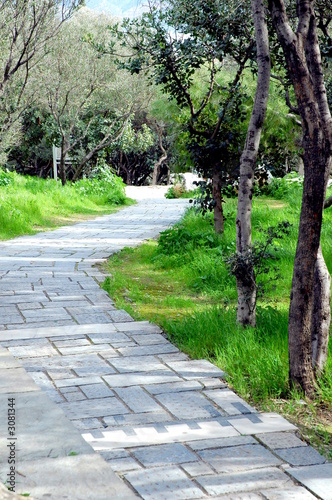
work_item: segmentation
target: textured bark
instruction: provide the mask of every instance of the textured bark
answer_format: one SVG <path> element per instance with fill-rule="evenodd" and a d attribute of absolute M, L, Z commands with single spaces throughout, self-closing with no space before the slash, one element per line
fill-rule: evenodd
<path fill-rule="evenodd" d="M 64 137 L 62 138 L 61 147 L 61 152 L 59 170 L 59 174 L 61 181 L 62 185 L 65 185 L 67 181 L 65 160 L 67 153 L 69 149 L 69 141 Z"/>
<path fill-rule="evenodd" d="M 236 225 L 236 248 L 239 255 L 243 254 L 251 248 L 251 219 L 254 170 L 258 152 L 262 128 L 266 112 L 267 106 L 271 68 L 268 34 L 263 0 L 251 0 L 256 39 L 258 72 L 256 93 L 245 144 L 240 163 L 240 175 Z M 256 293 L 257 289 L 254 281 L 249 287 L 247 277 L 239 275 L 237 279 L 238 304 L 237 315 L 237 323 L 255 326 Z M 254 276 L 253 270 L 249 262 L 248 267 L 248 274 Z"/>
<path fill-rule="evenodd" d="M 167 158 L 167 153 L 162 143 L 162 130 L 160 130 L 158 136 L 159 134 L 159 147 L 162 153 L 162 155 L 156 163 L 155 162 L 153 173 L 152 181 L 152 185 L 157 185 L 159 175 L 159 171 L 160 167 L 162 164 Z"/>
<path fill-rule="evenodd" d="M 330 165 L 332 136 L 331 117 L 327 101 L 318 42 L 315 16 L 312 0 L 297 0 L 297 9 L 299 20 L 296 33 L 293 32 L 288 20 L 283 0 L 270 0 L 273 24 L 281 43 L 291 76 L 301 118 L 303 133 L 304 165 L 304 181 L 298 240 L 294 265 L 289 317 L 289 376 L 291 385 L 302 389 L 309 396 L 313 394 L 315 387 L 314 365 L 321 368 L 324 362 L 324 348 L 330 320 L 330 311 L 327 305 L 328 299 L 322 300 L 322 292 L 325 296 L 329 289 L 328 274 L 324 268 L 322 255 L 319 250 L 323 208 Z"/>
<path fill-rule="evenodd" d="M 331 279 L 322 254 L 321 247 L 319 247 L 314 273 L 314 284 L 312 304 L 311 344 L 312 356 L 312 366 L 316 372 L 321 372 L 327 362 L 331 306 Z"/>
<path fill-rule="evenodd" d="M 214 207 L 214 226 L 216 234 L 220 234 L 224 232 L 223 208 L 222 206 L 221 183 L 222 185 L 221 176 L 221 172 L 217 166 L 214 170 L 212 180 L 212 193 L 215 204 Z"/>

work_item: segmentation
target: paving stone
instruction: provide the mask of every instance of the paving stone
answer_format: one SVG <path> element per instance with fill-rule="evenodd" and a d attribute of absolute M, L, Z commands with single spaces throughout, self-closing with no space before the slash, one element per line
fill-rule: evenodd
<path fill-rule="evenodd" d="M 181 381 L 182 380 L 172 372 L 167 370 L 156 370 L 158 371 L 115 374 L 116 375 L 103 376 L 103 378 L 111 388 L 135 386 L 140 385 L 144 386 L 152 384 L 157 384 L 171 382 Z"/>
<path fill-rule="evenodd" d="M 163 331 L 156 325 L 152 324 L 146 321 L 124 322 L 118 321 L 120 322 L 114 322 L 114 326 L 119 332 L 123 332 L 127 333 L 131 332 L 136 335 L 140 334 L 155 333 L 160 333 Z"/>
<path fill-rule="evenodd" d="M 194 462 L 186 463 L 181 463 L 181 468 L 184 469 L 187 474 L 194 478 L 194 477 L 212 474 L 215 474 L 215 470 L 214 472 L 207 464 L 202 461 L 198 461 Z"/>
<path fill-rule="evenodd" d="M 132 454 L 146 467 L 173 464 L 178 464 L 190 462 L 197 462 L 197 457 L 183 445 L 178 443 L 169 444 L 139 448 L 132 450 Z"/>
<path fill-rule="evenodd" d="M 94 324 L 101 323 L 108 324 L 110 321 L 110 317 L 107 315 L 103 313 L 93 314 L 85 313 L 87 314 L 78 314 L 73 316 L 77 322 L 78 323 L 82 325 L 89 324 Z"/>
<path fill-rule="evenodd" d="M 327 464 L 317 465 L 302 467 L 290 468 L 287 472 L 303 485 L 308 488 L 311 492 L 324 500 L 332 500 L 332 462 Z"/>
<path fill-rule="evenodd" d="M 123 415 L 118 415 L 104 418 L 105 425 L 109 427 L 128 426 L 133 426 L 141 424 L 149 424 L 158 423 L 171 422 L 172 416 L 164 410 L 160 409 L 159 411 L 151 412 L 139 413 Z"/>
<path fill-rule="evenodd" d="M 224 372 L 206 360 L 191 360 L 189 361 L 168 361 L 167 364 L 182 377 L 187 380 L 194 379 L 209 377 L 217 377 L 224 378 Z"/>
<path fill-rule="evenodd" d="M 110 345 L 106 344 L 102 344 L 94 345 L 89 343 L 88 345 L 81 345 L 70 347 L 59 347 L 58 349 L 62 355 L 66 356 L 75 354 L 82 355 L 86 353 L 88 354 L 96 352 L 99 353 L 103 352 L 104 356 L 110 357 L 117 356 L 116 352 L 113 349 Z"/>
<path fill-rule="evenodd" d="M 303 446 L 296 448 L 289 448 L 279 449 L 274 452 L 283 460 L 287 462 L 292 465 L 297 466 L 316 465 L 325 463 L 326 459 L 310 446 L 304 447 Z"/>
<path fill-rule="evenodd" d="M 198 455 L 218 472 L 223 473 L 231 473 L 246 470 L 280 465 L 282 462 L 278 459 L 264 447 L 260 445 L 244 445 L 212 449 L 209 449 L 198 451 Z"/>
<path fill-rule="evenodd" d="M 37 322 L 51 321 L 61 319 L 59 320 L 67 319 L 71 319 L 71 318 L 67 311 L 63 308 L 54 308 L 52 309 L 41 309 L 43 310 L 35 309 L 27 309 L 22 312 L 23 315 L 27 321 L 32 322 L 32 321 Z"/>
<path fill-rule="evenodd" d="M 72 420 L 73 425 L 78 429 L 82 431 L 89 430 L 99 429 L 103 429 L 104 427 L 100 420 L 92 417 L 93 418 L 80 419 L 76 420 Z"/>
<path fill-rule="evenodd" d="M 57 340 L 53 339 L 52 341 L 54 344 L 59 350 L 63 348 L 69 347 L 73 347 L 91 345 L 91 344 L 88 339 L 83 336 L 81 337 L 83 338 L 70 338 L 66 340 Z"/>
<path fill-rule="evenodd" d="M 168 342 L 164 344 L 158 344 L 142 346 L 128 347 L 118 348 L 119 352 L 124 356 L 129 356 L 127 357 L 135 356 L 158 355 L 164 353 L 168 353 L 177 352 L 178 350 L 176 347 Z"/>
<path fill-rule="evenodd" d="M 130 457 L 126 458 L 120 458 L 112 460 L 109 460 L 108 463 L 114 471 L 121 473 L 122 473 L 134 470 L 139 470 L 143 468 L 132 458 Z"/>
<path fill-rule="evenodd" d="M 217 378 L 203 378 L 205 379 L 200 379 L 200 383 L 207 389 L 216 389 L 220 388 L 222 389 L 227 388 L 227 384 L 219 379 Z"/>
<path fill-rule="evenodd" d="M 152 394 L 155 395 L 164 393 L 181 392 L 195 390 L 202 390 L 202 385 L 198 381 L 192 380 L 190 381 L 184 381 L 171 383 L 159 384 L 154 385 L 146 386 L 146 390 Z"/>
<path fill-rule="evenodd" d="M 131 336 L 136 343 L 143 346 L 145 345 L 162 344 L 168 344 L 169 342 L 163 335 L 159 334 L 141 334 L 139 335 L 133 335 Z"/>
<path fill-rule="evenodd" d="M 298 438 L 293 432 L 273 432 L 265 434 L 259 434 L 259 440 L 270 448 L 272 449 L 289 448 L 293 448 L 302 446 L 303 447 L 307 446 L 307 443 Z"/>
<path fill-rule="evenodd" d="M 120 322 L 134 322 L 133 318 L 125 311 L 123 310 L 114 310 L 109 312 L 108 313 L 112 321 L 117 323 Z"/>
<path fill-rule="evenodd" d="M 114 394 L 104 383 L 101 383 L 97 384 L 85 385 L 81 387 L 82 392 L 85 394 L 88 399 L 93 399 L 98 398 L 109 397 L 114 396 Z"/>
<path fill-rule="evenodd" d="M 121 373 L 138 372 L 142 370 L 145 372 L 159 370 L 168 371 L 169 373 L 173 373 L 162 363 L 154 356 L 143 356 L 123 357 L 119 357 L 113 358 L 108 360 L 117 371 Z"/>
<path fill-rule="evenodd" d="M 98 399 L 94 399 L 69 403 L 64 403 L 60 405 L 62 410 L 63 410 L 68 418 L 73 419 L 80 419 L 96 417 L 102 417 L 112 415 L 129 413 L 129 410 L 115 397 L 108 397 L 106 398 Z"/>
<path fill-rule="evenodd" d="M 297 428 L 282 417 L 275 413 L 261 413 L 256 416 L 250 420 L 250 417 L 234 418 L 230 419 L 229 421 L 234 428 L 238 430 L 242 434 L 258 434 L 270 432 L 282 431 L 297 430 Z"/>
<path fill-rule="evenodd" d="M 254 408 L 249 405 L 241 398 L 229 389 L 222 389 L 220 390 L 212 390 L 204 391 L 204 394 L 220 407 L 226 414 L 231 415 L 239 415 L 249 413 L 255 413 L 257 412 Z"/>
<path fill-rule="evenodd" d="M 291 482 L 287 476 L 277 468 L 265 468 L 263 469 L 258 469 L 225 474 L 212 475 L 200 477 L 196 477 L 196 481 L 211 495 L 224 495 L 232 493 L 243 492 L 247 493 L 251 491 L 259 491 L 260 489 L 273 488 L 279 488 Z"/>
<path fill-rule="evenodd" d="M 153 398 L 150 397 L 142 388 L 138 387 L 129 387 L 127 388 L 119 388 L 115 389 L 116 393 L 123 402 L 134 412 L 140 413 L 149 412 L 158 412 L 162 410 L 162 409 Z"/>
<path fill-rule="evenodd" d="M 52 380 L 67 379 L 76 377 L 72 372 L 70 369 L 59 367 L 61 368 L 55 368 L 47 369 L 47 372 L 49 376 Z"/>
<path fill-rule="evenodd" d="M 10 354 L 8 350 L 1 346 L 0 347 L 0 369 L 13 368 L 20 368 L 21 364 Z"/>
<path fill-rule="evenodd" d="M 174 467 L 163 467 L 130 472 L 124 475 L 126 479 L 145 500 L 186 500 L 205 497 L 204 496 L 203 492 L 186 476 L 184 472 L 173 466 Z"/>
<path fill-rule="evenodd" d="M 69 392 L 65 394 L 64 395 L 65 398 L 67 402 L 71 402 L 82 401 L 86 400 L 87 398 L 81 391 L 77 391 L 75 392 Z"/>
<path fill-rule="evenodd" d="M 194 441 L 190 444 L 190 448 L 196 451 L 208 449 L 228 447 L 243 445 L 253 444 L 257 444 L 257 441 L 253 437 L 249 436 L 236 436 L 232 437 L 228 437 L 216 439 L 214 438 L 206 439 L 198 441 Z"/>
<path fill-rule="evenodd" d="M 263 490 L 260 492 L 264 497 L 264 499 L 269 500 L 313 500 L 318 497 L 313 496 L 309 491 L 303 488 L 298 486 L 293 486 L 295 487 L 290 487 L 286 489 Z"/>
<path fill-rule="evenodd" d="M 207 399 L 202 395 L 191 391 L 192 392 L 171 393 L 167 393 L 156 395 L 156 399 L 162 403 L 173 415 L 180 419 L 187 419 L 219 417 L 222 415 L 215 407 L 211 405 Z"/>
<path fill-rule="evenodd" d="M 93 384 L 100 384 L 102 381 L 100 377 L 96 376 L 87 377 L 80 377 L 65 379 L 59 379 L 54 381 L 55 385 L 60 389 L 62 390 L 63 388 L 70 387 L 76 387 Z"/>
<path fill-rule="evenodd" d="M 126 335 L 123 333 L 116 332 L 110 333 L 112 332 L 108 333 L 93 333 L 88 335 L 89 339 L 95 344 L 105 344 L 103 343 L 112 344 L 125 343 L 130 342 L 130 338 Z"/>

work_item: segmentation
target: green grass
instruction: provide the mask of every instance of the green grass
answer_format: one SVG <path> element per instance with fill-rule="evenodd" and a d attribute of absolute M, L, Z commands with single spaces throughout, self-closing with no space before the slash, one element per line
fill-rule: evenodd
<path fill-rule="evenodd" d="M 172 342 L 192 357 L 209 359 L 228 373 L 228 382 L 240 395 L 259 408 L 280 411 L 303 428 L 306 436 L 331 458 L 332 430 L 332 344 L 326 369 L 319 381 L 320 391 L 315 401 L 304 403 L 302 396 L 292 393 L 288 386 L 288 358 L 287 333 L 289 298 L 297 236 L 301 197 L 301 186 L 283 181 L 280 186 L 269 188 L 272 195 L 255 197 L 253 207 L 253 239 L 262 240 L 264 236 L 263 230 L 286 219 L 292 224 L 290 235 L 273 245 L 274 258 L 269 263 L 278 270 L 262 277 L 265 292 L 258 300 L 256 329 L 250 328 L 243 329 L 236 326 L 236 285 L 225 264 L 225 258 L 235 251 L 235 227 L 236 199 L 228 200 L 224 207 L 226 216 L 224 236 L 220 237 L 214 234 L 212 217 L 198 215 L 191 209 L 180 223 L 160 235 L 159 242 L 151 241 L 135 249 L 126 249 L 111 258 L 108 264 L 108 270 L 113 277 L 106 280 L 104 286 L 119 307 L 123 307 L 137 319 L 147 319 L 161 325 Z M 332 272 L 332 209 L 325 211 L 322 238 L 322 248 L 328 267 Z M 308 429 L 314 429 L 310 436 Z"/>
<path fill-rule="evenodd" d="M 44 180 L 35 177 L 23 176 L 13 173 L 0 170 L 0 239 L 7 239 L 26 234 L 33 234 L 38 231 L 56 227 L 94 216 L 112 212 L 117 206 L 128 203 L 125 197 L 123 184 L 121 180 L 111 176 L 108 181 L 89 180 L 85 179 L 75 184 L 68 183 L 65 187 L 51 179 Z"/>

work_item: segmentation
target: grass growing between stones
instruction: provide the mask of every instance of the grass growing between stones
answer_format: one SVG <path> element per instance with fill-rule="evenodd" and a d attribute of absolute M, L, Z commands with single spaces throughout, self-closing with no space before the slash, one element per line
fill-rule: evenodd
<path fill-rule="evenodd" d="M 33 234 L 39 231 L 82 220 L 94 216 L 110 213 L 118 206 L 128 203 L 124 191 L 124 186 L 121 180 L 115 177 L 111 177 L 108 182 L 102 181 L 85 179 L 74 184 L 68 183 L 65 187 L 51 179 L 42 179 L 34 177 L 22 176 L 15 173 L 0 171 L 0 239 L 6 239 L 25 234 Z"/>
<path fill-rule="evenodd" d="M 257 314 L 257 329 L 236 327 L 236 289 L 234 277 L 230 276 L 224 259 L 235 250 L 235 222 L 236 200 L 228 200 L 224 207 L 226 216 L 225 232 L 222 238 L 214 234 L 211 216 L 200 216 L 189 210 L 183 220 L 172 229 L 162 233 L 158 242 L 151 241 L 135 249 L 126 249 L 111 258 L 107 267 L 112 276 L 106 280 L 104 286 L 119 307 L 123 307 L 136 319 L 147 319 L 160 325 L 173 343 L 193 358 L 206 358 L 227 372 L 229 385 L 239 394 L 256 407 L 282 413 L 299 426 L 306 438 L 328 457 L 332 459 L 332 343 L 327 367 L 319 382 L 319 392 L 315 401 L 307 401 L 299 394 L 292 393 L 288 386 L 288 358 L 287 333 L 289 298 L 300 208 L 301 188 L 297 185 L 282 193 L 274 192 L 274 197 L 258 197 L 254 199 L 253 222 L 253 240 L 264 240 L 263 230 L 287 219 L 292 225 L 289 236 L 275 242 L 272 249 L 273 258 L 269 259 L 269 266 L 275 270 L 261 277 L 261 284 L 264 290 L 258 301 Z M 332 272 L 332 210 L 324 212 L 324 227 L 322 237 L 322 248 L 328 267 Z"/>

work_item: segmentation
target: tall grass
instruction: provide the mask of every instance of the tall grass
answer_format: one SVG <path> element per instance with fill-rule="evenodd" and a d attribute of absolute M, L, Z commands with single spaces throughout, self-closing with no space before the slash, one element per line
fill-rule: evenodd
<path fill-rule="evenodd" d="M 34 177 L 22 176 L 12 172 L 6 172 L 0 169 L 0 238 L 5 239 L 24 234 L 31 234 L 41 229 L 51 228 L 72 220 L 79 215 L 94 215 L 111 212 L 115 206 L 125 203 L 124 185 L 120 179 L 114 177 L 111 183 L 97 180 L 83 180 L 75 184 L 68 183 L 65 187 L 50 178 L 46 180 Z"/>

